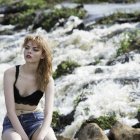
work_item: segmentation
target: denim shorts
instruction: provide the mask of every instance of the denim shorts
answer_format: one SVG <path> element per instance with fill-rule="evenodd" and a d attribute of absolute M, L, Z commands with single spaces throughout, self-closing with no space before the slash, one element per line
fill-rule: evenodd
<path fill-rule="evenodd" d="M 18 118 L 24 130 L 29 138 L 30 140 L 32 136 L 37 129 L 41 126 L 44 119 L 44 113 L 42 112 L 34 112 L 32 113 L 22 114 L 18 116 Z M 4 118 L 3 125 L 2 135 L 6 130 L 13 128 L 11 129 L 14 129 L 10 121 L 7 116 Z"/>

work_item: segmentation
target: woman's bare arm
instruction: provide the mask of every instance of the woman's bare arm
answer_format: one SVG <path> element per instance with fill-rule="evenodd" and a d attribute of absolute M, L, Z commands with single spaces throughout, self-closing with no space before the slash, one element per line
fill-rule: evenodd
<path fill-rule="evenodd" d="M 7 112 L 7 114 L 13 126 L 17 133 L 19 133 L 19 134 L 22 138 L 24 140 L 28 140 L 28 137 L 23 129 L 23 128 L 20 123 L 16 114 L 15 105 L 14 99 L 14 95 L 13 91 L 14 91 L 13 87 L 15 79 L 15 68 L 11 68 L 7 70 L 6 70 L 4 74 L 4 91 L 5 101 Z"/>
<path fill-rule="evenodd" d="M 46 89 L 45 92 L 45 101 L 44 116 L 44 120 L 40 131 L 40 135 L 44 134 L 43 135 L 45 136 L 46 134 L 44 133 L 47 133 L 47 129 L 50 128 L 51 123 L 52 119 L 53 108 L 54 96 L 54 81 L 52 77 L 51 77 L 48 84 Z"/>

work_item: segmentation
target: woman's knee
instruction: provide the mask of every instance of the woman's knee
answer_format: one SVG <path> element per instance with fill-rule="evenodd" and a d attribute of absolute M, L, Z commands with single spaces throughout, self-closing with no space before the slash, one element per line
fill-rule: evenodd
<path fill-rule="evenodd" d="M 45 140 L 57 140 L 57 139 L 54 132 L 52 128 L 50 128 L 45 138 Z"/>
<path fill-rule="evenodd" d="M 2 140 L 22 140 L 21 136 L 16 132 L 14 130 L 10 129 L 11 130 L 6 130 L 2 135 Z"/>

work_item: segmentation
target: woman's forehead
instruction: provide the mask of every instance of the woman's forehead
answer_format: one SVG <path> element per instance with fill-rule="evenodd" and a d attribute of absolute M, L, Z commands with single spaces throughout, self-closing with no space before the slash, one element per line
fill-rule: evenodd
<path fill-rule="evenodd" d="M 31 47 L 39 47 L 39 46 L 35 41 L 29 40 L 31 41 L 28 41 L 26 45 L 30 46 Z"/>

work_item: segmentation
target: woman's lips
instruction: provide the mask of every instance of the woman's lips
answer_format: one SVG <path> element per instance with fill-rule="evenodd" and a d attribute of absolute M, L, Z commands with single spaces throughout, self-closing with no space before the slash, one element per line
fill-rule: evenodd
<path fill-rule="evenodd" d="M 26 55 L 26 58 L 30 58 L 29 59 L 33 57 L 30 55 Z"/>

